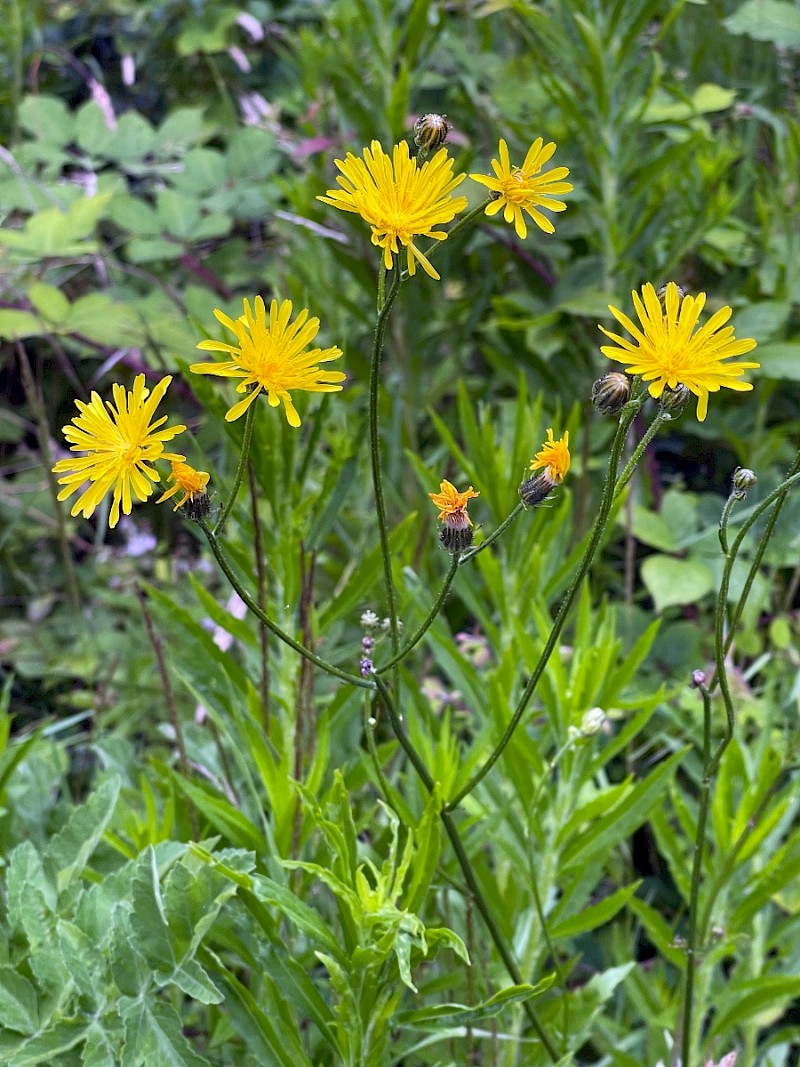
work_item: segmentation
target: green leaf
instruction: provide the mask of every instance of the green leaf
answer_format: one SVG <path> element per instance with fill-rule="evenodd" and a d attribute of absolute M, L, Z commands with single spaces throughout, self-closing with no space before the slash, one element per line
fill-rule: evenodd
<path fill-rule="evenodd" d="M 641 565 L 641 576 L 643 582 L 654 601 L 656 609 L 659 613 L 672 606 L 683 606 L 697 602 L 714 589 L 714 577 L 709 567 L 697 560 L 689 559 L 676 559 L 665 555 L 655 554 L 646 558 Z"/>
<path fill-rule="evenodd" d="M 453 1003 L 447 1003 L 395 1014 L 392 1025 L 419 1030 L 435 1032 L 446 1026 L 462 1026 L 469 1025 L 497 1016 L 510 1005 L 526 1001 L 542 994 L 551 987 L 556 977 L 552 974 L 542 979 L 535 985 L 526 984 L 514 985 L 499 991 L 485 1001 L 471 1007 Z"/>
<path fill-rule="evenodd" d="M 70 303 L 61 291 L 53 286 L 38 282 L 32 285 L 28 292 L 29 298 L 35 309 L 48 324 L 57 326 L 65 322 L 70 313 Z"/>
<path fill-rule="evenodd" d="M 741 983 L 730 983 L 717 995 L 715 1007 L 717 1011 L 708 1038 L 725 1033 L 732 1027 L 745 1027 L 749 1020 L 766 1011 L 771 1019 L 777 1019 L 789 1001 L 800 995 L 800 977 L 786 977 L 767 975 L 762 975 L 756 979 Z"/>
<path fill-rule="evenodd" d="M 84 804 L 73 809 L 67 822 L 60 832 L 51 839 L 45 851 L 45 863 L 57 873 L 57 883 L 60 891 L 81 875 L 89 859 L 102 838 L 104 832 L 114 813 L 121 785 L 119 777 L 115 775 L 105 779 Z"/>
<path fill-rule="evenodd" d="M 38 998 L 33 985 L 24 977 L 16 972 L 12 967 L 3 965 L 0 969 L 0 1023 L 11 1030 L 24 1035 L 34 1034 L 39 1028 Z"/>
<path fill-rule="evenodd" d="M 664 790 L 690 746 L 686 746 L 665 760 L 645 779 L 635 786 L 621 804 L 608 814 L 591 823 L 587 829 L 568 844 L 562 855 L 562 870 L 568 870 L 578 866 L 585 867 L 596 857 L 608 857 L 613 848 L 637 829 L 647 818 L 651 810 L 663 800 Z"/>
<path fill-rule="evenodd" d="M 758 347 L 755 354 L 761 367 L 751 372 L 755 376 L 773 379 L 783 379 L 793 381 L 800 381 L 800 343 L 794 342 L 777 342 Z"/>
<path fill-rule="evenodd" d="M 800 48 L 800 11 L 795 4 L 784 0 L 747 0 L 734 13 L 723 20 L 723 25 L 733 34 L 746 35 L 756 40 L 769 41 L 782 48 L 793 49 Z"/>
<path fill-rule="evenodd" d="M 11 309 L 0 309 L 0 340 L 20 340 L 27 337 L 44 335 L 49 332 L 44 323 L 29 312 Z"/>
<path fill-rule="evenodd" d="M 131 916 L 131 927 L 134 932 L 136 946 L 151 967 L 156 970 L 173 970 L 176 962 L 171 946 L 162 896 L 155 851 L 149 846 L 137 860 L 132 885 L 133 910 Z"/>
<path fill-rule="evenodd" d="M 43 1033 L 35 1036 L 25 1043 L 7 1063 L 5 1067 L 32 1067 L 37 1064 L 42 1064 L 46 1067 L 51 1067 L 56 1062 L 62 1062 L 56 1058 L 72 1049 L 83 1040 L 86 1032 L 85 1021 L 78 1019 L 60 1021 Z"/>
<path fill-rule="evenodd" d="M 18 116 L 21 127 L 37 139 L 59 145 L 67 145 L 73 138 L 74 117 L 61 99 L 44 95 L 31 95 L 24 98 L 18 110 Z"/>
<path fill-rule="evenodd" d="M 188 1067 L 210 1067 L 209 1061 L 192 1050 L 183 1034 L 180 1017 L 171 1006 L 161 1001 L 145 999 L 136 999 L 123 1013 L 125 1028 L 125 1039 L 122 1052 L 121 1067 Z"/>
<path fill-rule="evenodd" d="M 252 875 L 253 891 L 258 899 L 276 908 L 303 933 L 312 939 L 314 943 L 323 947 L 331 955 L 339 960 L 345 958 L 342 947 L 328 925 L 324 923 L 316 911 L 310 907 L 287 888 L 260 874 Z"/>
<path fill-rule="evenodd" d="M 641 884 L 641 880 L 612 893 L 597 904 L 587 907 L 577 915 L 563 920 L 550 927 L 549 933 L 552 939 L 572 937 L 593 930 L 611 920 L 627 903 Z"/>

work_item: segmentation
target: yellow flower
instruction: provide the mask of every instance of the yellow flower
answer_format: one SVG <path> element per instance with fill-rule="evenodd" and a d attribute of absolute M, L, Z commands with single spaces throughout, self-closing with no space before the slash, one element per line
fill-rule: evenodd
<path fill-rule="evenodd" d="M 242 379 L 235 391 L 242 393 L 254 386 L 245 398 L 234 405 L 226 414 L 226 421 L 234 421 L 242 415 L 260 392 L 265 390 L 270 406 L 276 407 L 283 402 L 289 425 L 299 427 L 301 421 L 292 402 L 290 391 L 327 392 L 340 391 L 346 375 L 340 372 L 321 371 L 317 364 L 334 360 L 343 354 L 338 347 L 306 349 L 319 332 L 319 319 L 308 317 L 309 311 L 303 308 L 292 323 L 292 301 L 271 302 L 268 323 L 263 299 L 258 295 L 254 301 L 255 315 L 248 300 L 243 300 L 244 315 L 235 321 L 216 308 L 215 317 L 236 336 L 238 346 L 213 340 L 204 340 L 196 346 L 201 350 L 228 353 L 231 357 L 227 362 L 197 363 L 190 365 L 191 372 Z"/>
<path fill-rule="evenodd" d="M 391 161 L 378 141 L 373 140 L 370 148 L 363 149 L 363 159 L 348 153 L 345 161 L 334 161 L 342 174 L 337 179 L 342 188 L 338 190 L 327 190 L 327 195 L 316 198 L 339 209 L 359 214 L 372 228 L 372 243 L 382 248 L 385 268 L 392 269 L 394 256 L 400 253 L 398 242 L 407 248 L 408 273 L 414 276 L 417 259 L 429 277 L 436 279 L 440 277 L 427 258 L 414 244 L 414 236 L 425 236 L 442 242 L 448 236 L 445 232 L 434 230 L 435 226 L 450 222 L 467 204 L 467 198 L 450 196 L 466 175 L 452 175 L 453 161 L 443 147 L 419 168 L 416 158 L 410 158 L 408 144 L 404 142 L 394 146 Z"/>
<path fill-rule="evenodd" d="M 440 492 L 428 494 L 434 505 L 441 509 L 437 517 L 438 521 L 446 522 L 452 516 L 459 515 L 466 519 L 467 525 L 472 525 L 466 510 L 468 501 L 479 496 L 480 492 L 474 492 L 472 486 L 465 492 L 459 493 L 453 484 L 447 480 L 442 480 L 440 484 Z"/>
<path fill-rule="evenodd" d="M 494 198 L 486 207 L 486 215 L 492 216 L 504 209 L 504 221 L 515 225 L 516 232 L 520 239 L 526 239 L 527 229 L 523 211 L 529 215 L 540 229 L 551 235 L 555 229 L 552 223 L 538 208 L 542 207 L 555 212 L 565 211 L 566 205 L 562 201 L 553 199 L 553 195 L 568 193 L 574 188 L 571 184 L 562 180 L 570 173 L 567 167 L 558 167 L 540 174 L 541 168 L 550 158 L 556 149 L 554 141 L 544 145 L 543 138 L 539 137 L 532 144 L 521 167 L 511 167 L 507 144 L 503 138 L 499 142 L 499 159 L 492 159 L 493 177 L 471 173 L 470 178 L 491 190 Z"/>
<path fill-rule="evenodd" d="M 176 483 L 159 497 L 156 503 L 160 503 L 182 491 L 183 495 L 174 506 L 173 511 L 176 511 L 188 502 L 194 503 L 197 498 L 205 494 L 210 475 L 206 472 L 198 471 L 185 462 L 178 460 L 173 460 L 171 466 L 172 470 L 168 479 Z"/>
<path fill-rule="evenodd" d="M 66 487 L 58 494 L 58 500 L 63 501 L 87 482 L 91 483 L 78 499 L 70 514 L 89 518 L 112 486 L 114 490 L 109 526 L 116 527 L 121 509 L 127 516 L 132 510 L 132 494 L 141 501 L 147 500 L 153 492 L 153 482 L 159 481 L 159 473 L 149 464 L 160 459 L 183 461 L 183 456 L 164 452 L 164 444 L 186 429 L 181 425 L 157 429 L 168 420 L 166 415 L 152 421 L 157 407 L 172 379 L 166 375 L 151 391 L 146 388 L 144 373 L 136 376 L 131 392 L 116 383 L 112 388 L 114 404 L 104 403 L 96 392 L 92 392 L 90 402 L 75 401 L 80 413 L 62 430 L 72 450 L 86 452 L 87 456 L 62 459 L 52 468 L 55 473 L 71 472 L 58 481 Z"/>
<path fill-rule="evenodd" d="M 626 364 L 626 370 L 650 383 L 648 392 L 658 399 L 666 388 L 671 390 L 682 384 L 698 397 L 697 418 L 702 422 L 706 419 L 709 393 L 718 391 L 722 386 L 739 391 L 752 390 L 752 384 L 738 380 L 746 370 L 760 367 L 756 362 L 724 363 L 727 359 L 750 351 L 757 346 L 754 339 L 735 340 L 733 326 L 725 326 L 732 313 L 730 306 L 721 307 L 700 329 L 696 327 L 707 296 L 701 292 L 695 297 L 681 295 L 676 284 L 667 284 L 663 307 L 652 284 L 643 285 L 641 299 L 635 291 L 631 295 L 642 328 L 637 327 L 624 313 L 609 305 L 609 310 L 633 338 L 634 343 L 600 326 L 600 330 L 620 347 L 604 346 L 600 349 L 608 358 Z"/>
<path fill-rule="evenodd" d="M 569 449 L 569 431 L 565 432 L 562 438 L 554 441 L 552 428 L 548 428 L 546 441 L 530 462 L 530 471 L 543 469 L 541 474 L 535 475 L 523 481 L 519 488 L 519 495 L 524 507 L 534 507 L 543 502 L 554 489 L 561 484 L 570 468 L 571 460 Z"/>
<path fill-rule="evenodd" d="M 533 458 L 530 463 L 530 471 L 546 468 L 546 474 L 554 485 L 561 484 L 570 468 L 571 460 L 569 449 L 569 431 L 565 432 L 562 438 L 557 441 L 554 440 L 552 427 L 547 429 L 547 439 L 543 444 L 541 449 Z"/>

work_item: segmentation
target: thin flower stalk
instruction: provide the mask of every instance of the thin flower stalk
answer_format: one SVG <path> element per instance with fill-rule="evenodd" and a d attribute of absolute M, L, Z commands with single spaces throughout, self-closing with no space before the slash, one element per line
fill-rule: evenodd
<path fill-rule="evenodd" d="M 469 795 L 489 772 L 500 757 L 511 739 L 537 687 L 539 680 L 556 645 L 562 629 L 583 580 L 588 571 L 601 540 L 613 502 L 617 471 L 628 428 L 641 406 L 643 400 L 637 399 L 629 402 L 623 410 L 612 446 L 603 493 L 597 516 L 587 548 L 567 593 L 560 607 L 543 650 L 502 737 L 480 768 L 448 802 L 447 809 L 453 810 Z"/>
<path fill-rule="evenodd" d="M 207 539 L 212 552 L 220 567 L 233 588 L 248 608 L 278 639 L 325 672 L 360 688 L 374 690 L 375 686 L 373 682 L 343 670 L 317 656 L 313 651 L 291 637 L 266 614 L 242 584 L 222 549 L 217 537 L 205 521 L 199 523 Z"/>
<path fill-rule="evenodd" d="M 617 481 L 614 493 L 614 500 L 617 500 L 632 477 L 646 449 L 664 422 L 669 420 L 671 416 L 659 409 L 636 447 Z"/>
<path fill-rule="evenodd" d="M 449 569 L 441 589 L 424 621 L 402 648 L 392 658 L 377 669 L 376 673 L 380 674 L 385 672 L 403 660 L 424 636 L 440 612 L 448 594 L 459 565 L 460 559 L 458 555 L 453 555 Z"/>
<path fill-rule="evenodd" d="M 247 411 L 245 422 L 242 446 L 233 485 L 226 503 L 214 529 L 214 537 L 218 538 L 224 529 L 237 498 L 248 462 L 252 438 L 256 407 L 251 405 Z"/>

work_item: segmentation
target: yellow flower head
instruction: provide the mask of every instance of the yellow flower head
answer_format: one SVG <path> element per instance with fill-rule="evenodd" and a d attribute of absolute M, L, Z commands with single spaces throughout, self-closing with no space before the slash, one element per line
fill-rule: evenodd
<path fill-rule="evenodd" d="M 173 486 L 165 491 L 155 503 L 160 503 L 180 492 L 184 495 L 178 500 L 172 511 L 176 511 L 188 502 L 193 503 L 198 498 L 205 494 L 210 475 L 206 472 L 198 471 L 185 462 L 178 460 L 173 460 L 169 480 L 174 482 Z"/>
<path fill-rule="evenodd" d="M 149 464 L 160 459 L 183 461 L 183 456 L 164 452 L 164 444 L 185 430 L 183 425 L 160 428 L 167 420 L 166 415 L 152 421 L 158 406 L 172 379 L 167 375 L 150 391 L 145 386 L 145 374 L 136 375 L 131 391 L 116 383 L 112 388 L 114 403 L 105 402 L 93 391 L 89 403 L 75 400 L 80 413 L 62 430 L 73 451 L 88 453 L 81 457 L 71 457 L 57 462 L 53 469 L 55 473 L 70 472 L 58 482 L 65 486 L 57 498 L 63 501 L 87 482 L 91 483 L 74 504 L 71 513 L 89 518 L 110 489 L 114 489 L 109 526 L 116 527 L 121 509 L 127 516 L 132 510 L 132 495 L 143 502 L 150 497 L 160 474 Z"/>
<path fill-rule="evenodd" d="M 212 340 L 204 340 L 196 346 L 201 350 L 226 353 L 231 357 L 225 362 L 195 363 L 190 366 L 191 372 L 241 379 L 235 391 L 242 393 L 253 387 L 244 399 L 236 403 L 226 414 L 226 421 L 234 421 L 243 414 L 261 391 L 265 391 L 270 406 L 276 407 L 283 402 L 289 425 L 299 427 L 301 421 L 292 402 L 290 391 L 327 392 L 340 391 L 346 375 L 340 372 L 321 371 L 318 364 L 338 359 L 343 353 L 338 347 L 306 350 L 319 331 L 319 319 L 308 317 L 309 311 L 303 308 L 292 323 L 292 301 L 271 302 L 268 322 L 263 298 L 256 296 L 253 311 L 248 300 L 243 300 L 244 314 L 235 321 L 218 309 L 213 310 L 216 318 L 235 335 L 238 345 Z"/>
<path fill-rule="evenodd" d="M 504 219 L 506 223 L 514 223 L 516 232 L 521 240 L 527 237 L 527 228 L 523 213 L 527 213 L 541 230 L 552 235 L 555 229 L 554 224 L 537 208 L 542 207 L 555 212 L 565 211 L 567 205 L 552 196 L 571 192 L 573 185 L 562 180 L 570 173 L 567 167 L 554 168 L 541 174 L 541 169 L 557 149 L 553 141 L 545 145 L 540 136 L 532 144 L 521 167 L 511 167 L 507 144 L 503 138 L 499 142 L 499 159 L 491 160 L 495 177 L 471 173 L 470 178 L 492 191 L 493 198 L 486 208 L 486 215 L 492 216 L 504 209 Z"/>
<path fill-rule="evenodd" d="M 561 484 L 570 468 L 571 460 L 569 449 L 569 431 L 565 432 L 561 439 L 554 441 L 552 428 L 547 429 L 547 439 L 543 444 L 541 449 L 530 462 L 530 470 L 545 468 L 550 480 L 556 485 Z"/>
<path fill-rule="evenodd" d="M 438 521 L 445 522 L 453 515 L 466 520 L 467 525 L 472 525 L 466 510 L 469 499 L 478 497 L 480 493 L 474 491 L 472 485 L 464 493 L 459 493 L 453 484 L 447 480 L 442 480 L 440 484 L 440 492 L 428 494 L 434 505 L 441 509 L 437 517 Z"/>
<path fill-rule="evenodd" d="M 727 359 L 750 351 L 757 346 L 754 339 L 735 340 L 733 326 L 724 326 L 732 314 L 731 307 L 725 306 L 712 315 L 704 325 L 697 329 L 698 320 L 706 300 L 705 292 L 694 296 L 682 296 L 675 283 L 667 284 L 663 307 L 652 284 L 643 285 L 641 297 L 634 291 L 631 296 L 642 328 L 638 327 L 625 314 L 612 306 L 608 308 L 634 340 L 629 340 L 600 327 L 601 331 L 620 347 L 602 346 L 601 350 L 608 358 L 626 364 L 627 372 L 643 377 L 653 398 L 659 398 L 666 387 L 671 390 L 682 384 L 698 397 L 697 418 L 702 422 L 706 419 L 709 393 L 718 391 L 722 386 L 739 391 L 752 390 L 752 384 L 738 380 L 745 370 L 757 368 L 761 365 L 755 362 L 724 363 Z"/>
<path fill-rule="evenodd" d="M 370 148 L 363 149 L 363 159 L 348 153 L 345 161 L 334 161 L 342 175 L 336 178 L 342 189 L 327 190 L 327 194 L 316 199 L 342 210 L 359 214 L 372 228 L 372 243 L 382 248 L 385 268 L 392 269 L 394 256 L 401 252 L 399 244 L 406 246 L 408 273 L 414 276 L 417 259 L 430 278 L 439 279 L 439 275 L 424 254 L 414 245 L 414 236 L 423 236 L 441 241 L 447 238 L 446 232 L 434 230 L 435 226 L 450 222 L 467 204 L 467 198 L 450 196 L 466 175 L 452 175 L 453 161 L 443 147 L 419 168 L 416 157 L 411 159 L 407 142 L 395 144 L 391 160 L 378 141 L 373 140 Z"/>

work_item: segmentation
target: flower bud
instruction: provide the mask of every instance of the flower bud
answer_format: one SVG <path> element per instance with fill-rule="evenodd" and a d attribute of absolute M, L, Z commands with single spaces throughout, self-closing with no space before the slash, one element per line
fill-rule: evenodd
<path fill-rule="evenodd" d="M 608 720 L 606 715 L 602 708 L 595 707 L 585 712 L 581 721 L 580 733 L 585 737 L 590 737 L 601 731 Z"/>
<path fill-rule="evenodd" d="M 627 402 L 630 396 L 630 379 L 622 372 L 610 372 L 594 382 L 592 387 L 591 400 L 596 410 L 605 415 L 617 415 Z"/>
<path fill-rule="evenodd" d="M 424 156 L 434 151 L 443 145 L 452 127 L 446 120 L 445 116 L 432 113 L 424 115 L 417 120 L 414 126 L 414 142 L 420 150 L 419 155 Z"/>
<path fill-rule="evenodd" d="M 677 291 L 678 296 L 682 301 L 686 296 L 686 290 L 681 286 L 676 283 L 666 283 L 657 290 L 657 297 L 664 306 L 667 289 L 669 284 L 674 284 Z"/>
<path fill-rule="evenodd" d="M 674 389 L 665 387 L 661 396 L 660 401 L 662 411 L 673 417 L 680 415 L 690 398 L 690 392 L 687 386 L 682 383 L 678 383 Z"/>
<path fill-rule="evenodd" d="M 697 669 L 692 672 L 691 683 L 692 688 L 699 688 L 705 684 L 706 678 L 706 674 L 703 670 Z"/>
<path fill-rule="evenodd" d="M 373 673 L 374 667 L 372 659 L 368 657 L 362 657 L 359 662 L 359 669 L 362 677 L 368 677 Z"/>
<path fill-rule="evenodd" d="M 757 482 L 757 478 L 753 470 L 747 468 L 737 467 L 733 475 L 733 484 L 735 496 L 740 499 L 744 498 L 748 490 L 755 486 Z"/>

